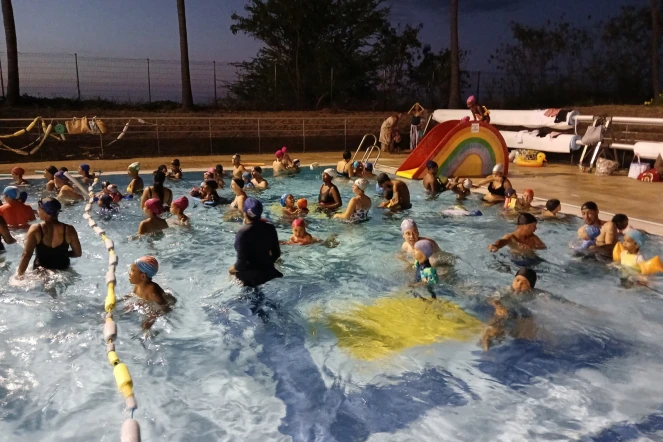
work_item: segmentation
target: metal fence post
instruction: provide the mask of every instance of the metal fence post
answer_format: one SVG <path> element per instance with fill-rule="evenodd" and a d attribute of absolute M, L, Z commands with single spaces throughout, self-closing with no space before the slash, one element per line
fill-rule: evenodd
<path fill-rule="evenodd" d="M 151 103 L 151 84 L 150 65 L 150 61 L 148 57 L 147 62 L 147 69 L 148 89 L 148 102 Z"/>
<path fill-rule="evenodd" d="M 2 65 L 0 60 L 0 82 L 2 90 L 2 96 L 4 99 L 5 95 L 4 80 L 2 70 Z"/>
<path fill-rule="evenodd" d="M 344 142 L 345 150 L 347 150 L 347 119 L 344 119 Z"/>
<path fill-rule="evenodd" d="M 258 137 L 258 151 L 260 155 L 261 153 L 261 137 L 260 124 L 260 120 L 259 118 L 257 123 Z"/>
<path fill-rule="evenodd" d="M 81 98 L 80 84 L 79 77 L 79 71 L 77 57 L 77 53 L 75 53 L 75 60 L 76 78 L 76 82 L 78 94 L 78 99 L 80 102 Z"/>
<path fill-rule="evenodd" d="M 305 152 L 305 121 L 303 118 L 302 122 L 303 138 L 303 152 Z"/>
<path fill-rule="evenodd" d="M 213 78 L 214 92 L 214 106 L 216 109 L 218 104 L 217 97 L 217 86 L 216 67 L 216 63 L 217 62 L 213 61 L 213 72 L 214 80 Z"/>
<path fill-rule="evenodd" d="M 160 157 L 161 154 L 160 152 L 160 148 L 159 129 L 159 121 L 157 120 L 155 120 L 156 125 L 156 129 L 157 147 L 157 153 Z"/>
<path fill-rule="evenodd" d="M 210 152 L 210 155 L 213 155 L 213 151 L 212 134 L 212 130 L 211 119 L 208 119 L 209 131 Z"/>

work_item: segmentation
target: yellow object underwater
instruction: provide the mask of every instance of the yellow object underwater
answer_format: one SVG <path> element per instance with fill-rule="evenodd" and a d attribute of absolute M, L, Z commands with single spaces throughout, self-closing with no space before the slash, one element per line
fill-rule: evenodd
<path fill-rule="evenodd" d="M 536 159 L 526 159 L 519 156 L 515 159 L 515 164 L 522 166 L 533 167 L 541 167 L 547 162 L 545 153 L 540 152 L 536 155 Z"/>
<path fill-rule="evenodd" d="M 374 360 L 386 357 L 407 348 L 416 346 L 427 345 L 446 340 L 466 341 L 477 337 L 482 328 L 479 320 L 461 310 L 459 306 L 451 302 L 439 300 L 430 301 L 412 297 L 399 297 L 395 298 L 383 298 L 370 305 L 361 305 L 346 313 L 331 314 L 327 318 L 327 325 L 338 338 L 339 346 L 356 358 L 364 360 Z"/>
<path fill-rule="evenodd" d="M 644 275 L 649 275 L 657 273 L 663 272 L 663 263 L 658 255 L 645 262 L 639 264 L 640 272 Z M 623 247 L 621 243 L 618 242 L 615 246 L 613 250 L 613 262 L 621 261 L 621 255 L 623 251 Z"/>

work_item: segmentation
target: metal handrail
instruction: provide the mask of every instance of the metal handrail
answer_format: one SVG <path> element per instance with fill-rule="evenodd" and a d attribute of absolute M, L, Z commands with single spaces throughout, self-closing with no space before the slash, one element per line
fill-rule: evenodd
<path fill-rule="evenodd" d="M 362 159 L 362 162 L 365 164 L 369 162 L 370 156 L 372 154 L 373 150 L 377 149 L 377 155 L 373 163 L 374 168 L 377 164 L 381 154 L 381 150 L 378 146 L 374 144 L 368 149 L 367 150 Z"/>
<path fill-rule="evenodd" d="M 373 134 L 365 134 L 362 139 L 354 155 L 353 154 L 352 161 L 354 162 L 356 157 L 363 146 L 364 143 L 367 137 L 373 137 L 374 140 L 373 145 L 374 147 L 377 143 L 377 139 L 375 135 Z"/>

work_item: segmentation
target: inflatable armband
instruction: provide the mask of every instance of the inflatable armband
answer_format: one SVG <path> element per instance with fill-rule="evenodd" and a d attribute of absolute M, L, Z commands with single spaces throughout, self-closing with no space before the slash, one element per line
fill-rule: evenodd
<path fill-rule="evenodd" d="M 663 272 L 663 264 L 659 256 L 655 256 L 655 257 L 643 263 L 640 263 L 639 265 L 642 275 L 648 275 Z"/>
<path fill-rule="evenodd" d="M 623 252 L 623 248 L 622 243 L 618 242 L 613 249 L 612 257 L 614 262 L 620 262 L 621 260 L 621 253 Z"/>
<path fill-rule="evenodd" d="M 504 208 L 507 209 L 515 209 L 517 202 L 517 198 L 509 198 L 504 200 Z"/>

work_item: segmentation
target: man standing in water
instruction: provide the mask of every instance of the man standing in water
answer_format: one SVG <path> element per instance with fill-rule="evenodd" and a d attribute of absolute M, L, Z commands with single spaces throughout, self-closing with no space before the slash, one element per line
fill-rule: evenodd
<path fill-rule="evenodd" d="M 438 178 L 438 171 L 439 171 L 437 163 L 434 161 L 430 160 L 426 162 L 427 172 L 423 179 L 423 184 L 425 191 L 431 194 L 435 194 L 440 193 L 446 190 L 445 184 L 439 176 Z"/>
<path fill-rule="evenodd" d="M 581 206 L 581 212 L 584 223 L 585 224 L 578 229 L 578 238 L 583 238 L 586 226 L 596 226 L 601 230 L 606 222 L 599 220 L 599 211 L 597 205 L 593 201 L 588 201 Z M 597 245 L 599 245 L 598 240 L 597 241 Z"/>
<path fill-rule="evenodd" d="M 245 168 L 241 163 L 241 158 L 239 154 L 235 154 L 232 158 L 233 166 L 233 178 L 236 179 L 242 180 L 243 174 L 247 172 Z"/>
<path fill-rule="evenodd" d="M 391 180 L 387 174 L 381 173 L 378 177 L 377 181 L 379 187 L 385 191 L 389 190 L 393 190 L 393 197 L 388 201 L 383 202 L 379 207 L 385 207 L 395 211 L 406 210 L 411 208 L 410 195 L 409 190 L 406 184 L 399 180 Z"/>

